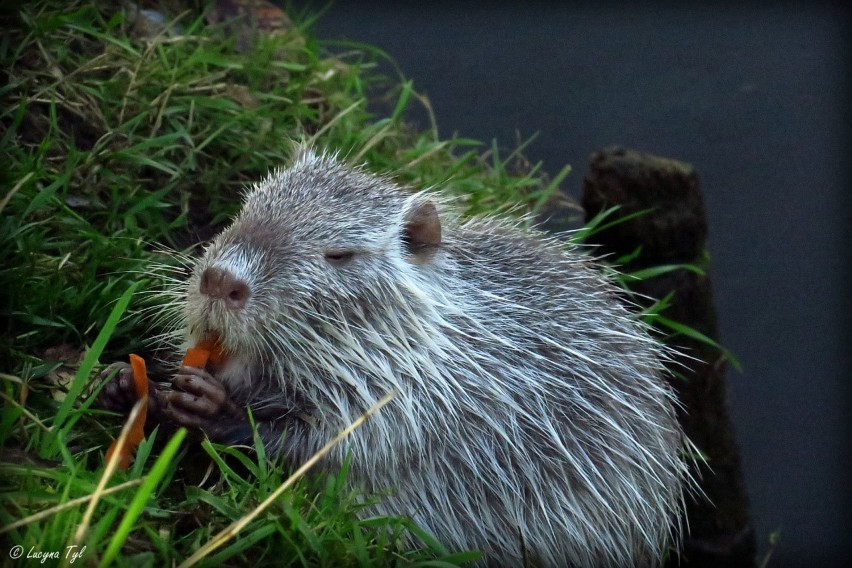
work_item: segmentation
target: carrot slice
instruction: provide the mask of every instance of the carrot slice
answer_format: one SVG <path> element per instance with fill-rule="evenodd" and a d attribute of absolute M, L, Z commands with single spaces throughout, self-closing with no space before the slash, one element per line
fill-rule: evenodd
<path fill-rule="evenodd" d="M 132 460 L 133 454 L 144 438 L 144 426 L 147 414 L 147 406 L 145 406 L 137 416 L 128 433 L 127 439 L 119 457 L 118 468 L 127 470 Z M 132 353 L 129 357 L 132 370 L 137 400 L 147 399 L 148 393 L 148 381 L 145 360 Z M 117 440 L 114 440 L 106 454 L 106 458 L 108 462 L 117 447 Z"/>
<path fill-rule="evenodd" d="M 188 349 L 182 365 L 204 369 L 208 362 L 215 364 L 221 363 L 224 359 L 223 351 L 219 342 L 218 336 L 211 335 L 198 343 L 196 346 Z"/>
<path fill-rule="evenodd" d="M 187 351 L 182 363 L 183 366 L 200 368 L 201 369 L 205 368 L 210 357 L 211 353 L 209 350 L 199 347 L 190 347 Z"/>
<path fill-rule="evenodd" d="M 143 358 L 135 354 L 130 354 L 129 356 L 134 378 L 134 384 L 136 388 L 137 397 L 141 399 L 148 396 L 148 382 L 146 364 Z"/>

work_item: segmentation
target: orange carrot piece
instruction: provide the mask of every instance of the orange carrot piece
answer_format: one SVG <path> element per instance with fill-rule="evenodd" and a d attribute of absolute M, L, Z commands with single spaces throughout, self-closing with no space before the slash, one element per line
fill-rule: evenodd
<path fill-rule="evenodd" d="M 127 451 L 127 447 L 125 446 L 122 453 L 118 459 L 118 468 L 123 470 L 128 468 L 130 464 L 130 455 Z M 114 439 L 107 451 L 105 457 L 105 461 L 109 462 L 114 452 L 117 447 L 117 439 Z"/>
<path fill-rule="evenodd" d="M 199 368 L 201 369 L 205 368 L 210 357 L 211 352 L 209 350 L 199 347 L 190 347 L 187 351 L 182 363 L 183 366 Z"/>
<path fill-rule="evenodd" d="M 122 452 L 119 458 L 119 469 L 127 469 L 131 463 L 133 454 L 144 438 L 144 425 L 146 420 L 147 410 L 146 405 L 137 416 L 135 421 L 131 426 Z M 144 359 L 134 354 L 129 355 L 133 376 L 137 400 L 142 400 L 147 398 L 148 394 L 148 382 L 146 366 Z M 114 452 L 117 445 L 117 439 L 111 445 L 106 454 L 106 458 L 108 462 Z"/>
<path fill-rule="evenodd" d="M 140 398 L 147 397 L 148 393 L 148 382 L 146 364 L 143 358 L 135 354 L 130 354 L 129 357 L 133 373 L 137 396 Z"/>
<path fill-rule="evenodd" d="M 188 349 L 182 365 L 199 368 L 204 368 L 208 362 L 215 364 L 221 363 L 224 359 L 223 352 L 217 336 L 213 335 L 202 340 L 194 347 Z"/>

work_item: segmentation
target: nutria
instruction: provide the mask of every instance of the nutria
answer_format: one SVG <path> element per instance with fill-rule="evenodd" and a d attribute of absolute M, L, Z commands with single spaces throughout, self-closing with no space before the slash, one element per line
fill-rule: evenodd
<path fill-rule="evenodd" d="M 325 458 L 321 466 L 333 471 L 350 455 L 348 483 L 363 492 L 390 492 L 363 514 L 407 515 L 451 550 L 482 549 L 486 561 L 504 565 L 646 566 L 660 564 L 666 550 L 679 544 L 684 492 L 692 486 L 686 462 L 690 446 L 676 418 L 674 397 L 664 378 L 668 353 L 624 301 L 616 284 L 576 247 L 526 227 L 523 222 L 490 216 L 462 219 L 453 201 L 434 191 L 412 191 L 325 154 L 302 148 L 289 168 L 278 170 L 248 191 L 240 214 L 206 249 L 186 283 L 172 291 L 167 307 L 179 321 L 185 346 L 217 334 L 227 362 L 211 371 L 181 368 L 169 386 L 151 390 L 152 408 L 174 423 L 199 428 L 213 440 L 228 443 L 252 443 L 245 408 L 250 407 L 268 454 L 296 463 L 302 462 L 388 392 L 397 392 L 393 400 Z M 127 374 L 105 390 L 113 400 L 128 388 Z"/>

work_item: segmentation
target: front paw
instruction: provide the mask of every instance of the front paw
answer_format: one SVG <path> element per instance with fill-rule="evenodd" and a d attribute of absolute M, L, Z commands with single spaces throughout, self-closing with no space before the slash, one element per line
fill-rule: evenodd
<path fill-rule="evenodd" d="M 95 406 L 102 409 L 116 412 L 120 414 L 127 415 L 139 398 L 136 388 L 133 372 L 130 364 L 125 362 L 114 362 L 99 374 L 99 378 L 109 380 L 101 390 L 95 402 Z M 148 406 L 146 423 L 155 424 L 159 422 L 162 403 L 162 393 L 168 389 L 167 385 L 154 381 L 148 378 Z"/>
<path fill-rule="evenodd" d="M 98 375 L 100 380 L 108 380 L 98 395 L 95 404 L 99 408 L 123 414 L 127 414 L 138 399 L 134 382 L 132 369 L 129 363 L 121 362 L 114 362 Z"/>
<path fill-rule="evenodd" d="M 165 404 L 164 413 L 177 425 L 201 429 L 211 438 L 215 438 L 211 433 L 240 424 L 247 423 L 246 415 L 230 398 L 223 384 L 206 370 L 192 367 L 182 367 L 172 380 L 172 389 L 161 396 Z"/>

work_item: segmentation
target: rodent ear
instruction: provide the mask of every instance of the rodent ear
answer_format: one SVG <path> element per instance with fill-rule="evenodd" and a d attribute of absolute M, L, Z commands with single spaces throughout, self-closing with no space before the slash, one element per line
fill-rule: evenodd
<path fill-rule="evenodd" d="M 432 201 L 424 201 L 417 204 L 406 213 L 402 229 L 402 239 L 405 249 L 411 256 L 411 261 L 418 264 L 426 262 L 430 260 L 441 243 L 441 224 L 436 207 Z"/>

